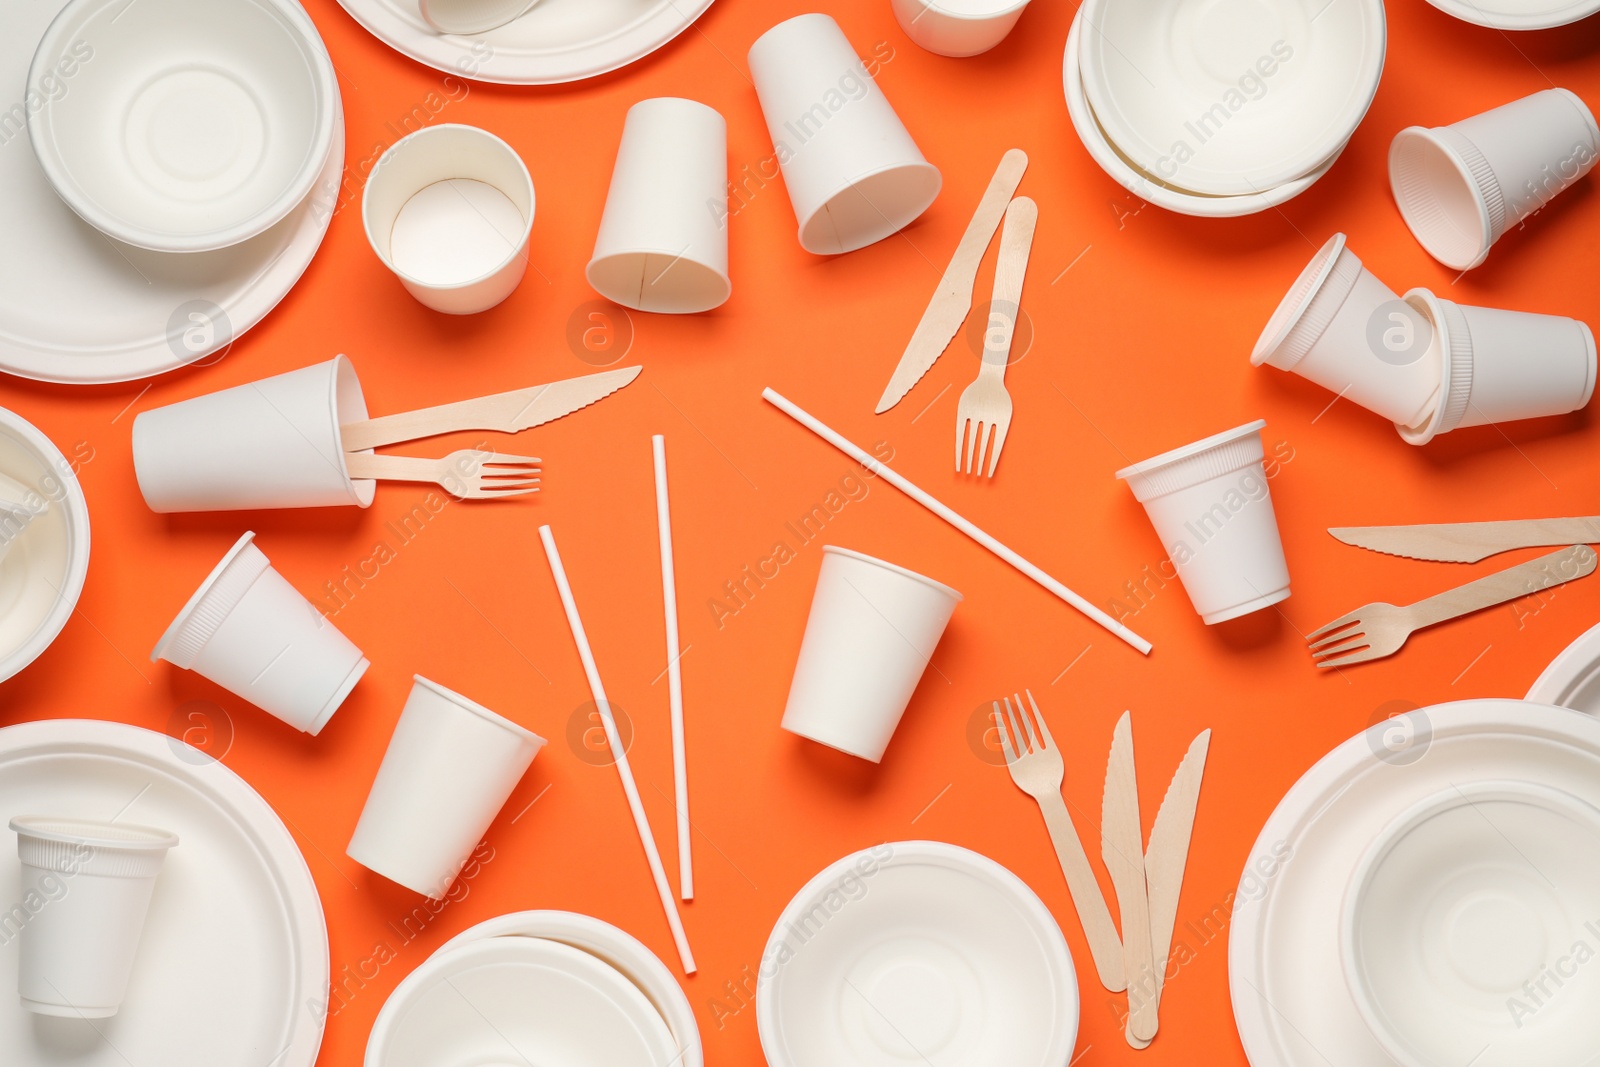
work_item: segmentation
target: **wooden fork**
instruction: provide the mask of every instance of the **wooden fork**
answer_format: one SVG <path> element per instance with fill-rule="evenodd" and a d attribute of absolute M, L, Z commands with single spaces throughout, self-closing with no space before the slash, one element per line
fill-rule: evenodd
<path fill-rule="evenodd" d="M 501 499 L 539 491 L 539 458 L 510 455 L 468 449 L 457 451 L 438 459 L 348 452 L 345 457 L 350 478 L 436 483 L 456 497 L 464 499 Z"/>
<path fill-rule="evenodd" d="M 1004 384 L 1030 250 L 1037 219 L 1036 203 L 1025 196 L 1012 200 L 1005 214 L 982 360 L 977 377 L 963 392 L 958 401 L 956 444 L 956 469 L 961 472 L 992 477 L 1007 435 L 1014 407 Z"/>

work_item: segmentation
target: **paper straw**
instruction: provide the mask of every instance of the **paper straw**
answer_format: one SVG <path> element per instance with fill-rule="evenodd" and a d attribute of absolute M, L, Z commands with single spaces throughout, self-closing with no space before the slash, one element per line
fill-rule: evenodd
<path fill-rule="evenodd" d="M 693 873 L 681 675 L 677 601 L 667 480 L 664 435 L 654 435 L 652 439 L 665 618 L 666 644 L 674 774 L 681 898 L 685 901 L 693 900 Z"/>
<path fill-rule="evenodd" d="M 1025 575 L 1142 653 L 1147 654 L 1151 651 L 1151 644 L 980 528 L 769 387 L 763 390 L 763 398 L 876 475 L 882 478 Z"/>
<path fill-rule="evenodd" d="M 647 819 L 625 750 L 622 744 L 575 601 L 550 528 L 546 524 L 538 529 L 594 701 L 602 721 L 604 731 L 677 949 L 686 974 L 695 974 L 696 967 L 674 896 L 671 891 L 655 840 Z"/>

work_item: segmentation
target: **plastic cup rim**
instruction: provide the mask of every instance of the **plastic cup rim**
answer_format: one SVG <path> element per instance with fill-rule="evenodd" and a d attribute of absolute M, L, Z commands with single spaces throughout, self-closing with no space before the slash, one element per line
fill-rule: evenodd
<path fill-rule="evenodd" d="M 179 611 L 150 654 L 150 662 L 159 662 L 182 631 L 188 626 L 194 612 L 222 576 L 253 541 L 256 535 L 254 531 L 246 531 L 222 557 Z M 267 569 L 272 569 L 270 561 Z"/>
<path fill-rule="evenodd" d="M 18 835 L 41 840 L 69 844 L 82 843 L 99 850 L 144 852 L 165 851 L 179 844 L 178 836 L 168 830 L 141 824 L 109 823 L 69 816 L 24 815 L 12 817 L 7 826 Z M 108 827 L 124 832 L 132 832 L 133 837 L 117 837 L 105 832 Z M 81 827 L 81 833 L 56 827 Z"/>
<path fill-rule="evenodd" d="M 1165 467 L 1259 433 L 1266 425 L 1266 419 L 1255 420 L 1165 452 L 1123 468 L 1115 473 L 1119 480 L 1126 480 L 1136 476 L 1148 474 Z"/>
<path fill-rule="evenodd" d="M 414 686 L 419 686 L 460 708 L 510 732 L 520 739 L 542 747 L 548 742 L 541 736 L 500 714 L 454 691 L 419 674 L 414 674 L 413 679 Z"/>
<path fill-rule="evenodd" d="M 1438 135 L 1438 128 L 1412 126 L 1400 130 L 1392 140 L 1389 154 L 1391 159 L 1405 141 L 1421 140 L 1443 155 L 1455 171 L 1457 176 L 1471 191 L 1477 221 L 1476 250 L 1471 262 L 1447 261 L 1440 257 L 1418 236 L 1419 243 L 1423 243 L 1426 251 L 1447 266 L 1457 270 L 1473 269 L 1484 262 L 1494 242 L 1491 238 L 1492 229 L 1486 201 L 1474 175 L 1454 147 Z M 1416 237 L 1416 231 L 1406 218 L 1408 228 Z"/>
<path fill-rule="evenodd" d="M 1317 298 L 1348 245 L 1346 233 L 1338 232 L 1328 239 L 1316 254 L 1325 257 L 1316 276 L 1292 314 L 1275 334 L 1269 343 L 1264 329 L 1251 354 L 1251 365 L 1258 366 L 1267 363 L 1280 348 Z M 1270 318 L 1267 329 L 1272 325 Z"/>
<path fill-rule="evenodd" d="M 1420 446 L 1428 443 L 1441 432 L 1447 431 L 1442 425 L 1452 384 L 1451 337 L 1447 318 L 1440 307 L 1442 299 L 1426 288 L 1418 287 L 1406 292 L 1402 297 L 1409 305 L 1425 313 L 1435 334 L 1435 340 L 1441 351 L 1440 380 L 1436 394 L 1436 402 L 1426 421 L 1419 426 L 1402 426 L 1396 422 L 1396 429 L 1407 443 Z"/>
<path fill-rule="evenodd" d="M 964 601 L 964 594 L 943 583 L 905 567 L 856 550 L 826 544 L 823 548 L 824 555 L 837 554 L 887 570 L 900 576 L 914 580 L 938 591 L 949 597 L 959 604 Z"/>

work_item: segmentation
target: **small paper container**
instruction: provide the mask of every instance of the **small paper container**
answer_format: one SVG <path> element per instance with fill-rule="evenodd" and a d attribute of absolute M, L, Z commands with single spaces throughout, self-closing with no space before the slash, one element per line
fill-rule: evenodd
<path fill-rule="evenodd" d="M 982 3 L 968 2 L 954 6 L 942 4 L 936 0 L 891 0 L 891 7 L 900 25 L 913 42 L 928 51 L 949 57 L 967 57 L 985 52 L 999 44 L 1010 32 L 1030 0 L 988 0 Z"/>
<path fill-rule="evenodd" d="M 367 868 L 418 893 L 441 900 L 544 743 L 541 737 L 480 705 L 420 676 L 414 676 L 414 685 L 399 718 L 346 853 Z"/>
<path fill-rule="evenodd" d="M 168 850 L 179 842 L 174 834 L 155 828 L 66 818 L 22 816 L 11 819 L 21 865 L 21 893 L 30 917 L 20 931 L 18 990 L 24 1008 L 36 1014 L 74 1018 L 103 1018 L 115 1015 L 126 993 L 153 889 Z"/>
<path fill-rule="evenodd" d="M 1195 608 L 1207 625 L 1217 624 L 1274 605 L 1290 596 L 1289 577 L 1264 466 L 1261 419 L 1117 471 L 1145 508 Z"/>
<path fill-rule="evenodd" d="M 1550 88 L 1445 127 L 1409 127 L 1396 135 L 1389 152 L 1390 181 L 1395 200 L 1411 232 L 1430 255 L 1453 269 L 1466 270 L 1482 264 L 1494 242 L 1592 169 L 1600 154 L 1600 129 L 1585 102 L 1567 89 Z"/>
<path fill-rule="evenodd" d="M 1438 402 L 1426 417 L 1413 425 L 1396 424 L 1396 429 L 1409 444 L 1421 445 L 1452 429 L 1561 414 L 1587 406 L 1596 382 L 1596 344 L 1590 328 L 1583 322 L 1565 317 L 1460 305 L 1420 288 L 1407 292 L 1405 300 L 1427 318 L 1433 329 L 1433 343 L 1440 352 L 1441 384 Z"/>
<path fill-rule="evenodd" d="M 828 15 L 813 13 L 783 21 L 757 39 L 748 52 L 750 70 L 797 219 L 801 247 L 816 254 L 836 254 L 856 250 L 892 235 L 921 215 L 937 196 L 942 182 L 940 172 L 923 156 L 836 22 Z"/>
<path fill-rule="evenodd" d="M 1251 355 L 1252 365 L 1266 364 L 1298 374 L 1394 422 L 1410 424 L 1424 417 L 1437 402 L 1440 379 L 1438 353 L 1427 344 L 1425 331 L 1395 328 L 1390 316 L 1415 314 L 1387 285 L 1370 273 L 1347 247 L 1345 234 L 1334 234 L 1305 267 L 1271 317 Z M 1406 351 L 1406 343 L 1415 344 L 1421 351 Z"/>
<path fill-rule="evenodd" d="M 368 668 L 370 662 L 334 625 L 282 577 L 253 543 L 254 532 L 248 532 L 239 539 L 184 606 L 151 653 L 152 661 L 163 660 L 193 671 L 304 732 L 318 735 Z"/>
<path fill-rule="evenodd" d="M 717 111 L 693 100 L 658 97 L 635 104 L 628 113 L 594 252 L 586 272 L 590 284 L 603 296 L 627 308 L 651 312 L 692 313 L 710 310 L 725 302 L 732 291 L 728 271 L 726 123 Z"/>
<path fill-rule="evenodd" d="M 447 123 L 423 128 L 399 140 L 382 155 L 369 177 L 363 193 L 363 220 L 368 240 L 380 260 L 418 301 L 434 310 L 450 314 L 475 314 L 496 306 L 514 291 L 527 269 L 529 238 L 536 208 L 533 182 L 520 156 L 503 139 L 477 127 Z M 434 184 L 463 178 L 488 185 L 507 198 L 522 216 L 520 234 L 496 234 L 506 253 L 491 267 L 475 275 L 442 282 L 420 278 L 398 267 L 392 254 L 392 237 L 397 219 L 412 198 Z"/>
<path fill-rule="evenodd" d="M 329 361 L 138 414 L 133 425 L 133 458 L 139 487 L 149 508 L 160 513 L 349 505 L 368 507 L 374 499 L 376 482 L 350 478 L 342 442 L 341 424 L 366 420 L 368 410 L 353 365 L 342 354 Z"/>
<path fill-rule="evenodd" d="M 827 545 L 782 722 L 784 730 L 873 762 L 879 762 L 962 595 L 952 588 L 914 572 L 858 552 Z"/>

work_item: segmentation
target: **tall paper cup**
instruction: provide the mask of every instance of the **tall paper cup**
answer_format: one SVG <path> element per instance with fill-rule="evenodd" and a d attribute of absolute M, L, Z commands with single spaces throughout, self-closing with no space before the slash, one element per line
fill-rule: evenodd
<path fill-rule="evenodd" d="M 368 660 L 335 626 L 274 569 L 248 532 L 239 539 L 184 606 L 151 653 L 152 661 L 163 660 L 201 675 L 304 732 L 317 735 L 370 666 Z"/>
<path fill-rule="evenodd" d="M 473 126 L 446 123 L 423 128 L 401 139 L 382 154 L 363 191 L 363 221 L 368 240 L 381 262 L 398 277 L 407 291 L 427 307 L 449 314 L 474 314 L 496 306 L 513 292 L 525 273 L 535 206 L 534 184 L 521 158 L 503 139 Z"/>
<path fill-rule="evenodd" d="M 655 98 L 636 103 L 628 113 L 595 248 L 586 272 L 590 284 L 603 296 L 626 307 L 651 312 L 690 313 L 705 311 L 722 304 L 732 292 L 728 271 L 726 124 L 720 113 L 702 103 L 678 98 Z"/>
<path fill-rule="evenodd" d="M 815 12 L 783 21 L 758 38 L 747 53 L 751 74 L 797 219 L 801 247 L 818 254 L 837 254 L 861 248 L 893 234 L 918 217 L 933 201 L 941 187 L 941 174 L 923 156 L 834 19 Z"/>
<path fill-rule="evenodd" d="M 392 736 L 346 853 L 369 869 L 420 894 L 439 900 L 444 896 L 545 741 L 537 735 L 466 698 L 418 675 Z"/>
<path fill-rule="evenodd" d="M 1298 374 L 1394 422 L 1411 423 L 1424 416 L 1436 404 L 1441 376 L 1437 351 L 1427 343 L 1427 328 L 1418 329 L 1417 312 L 1364 267 L 1347 245 L 1345 235 L 1336 234 L 1326 242 L 1301 273 L 1271 317 L 1251 355 L 1253 365 L 1265 363 Z"/>
<path fill-rule="evenodd" d="M 11 819 L 22 869 L 21 892 L 29 917 L 20 931 L 18 990 L 24 1008 L 36 1014 L 91 1019 L 115 1015 L 125 995 L 133 969 L 148 906 L 167 851 L 179 843 L 175 834 L 149 827 L 64 818 L 21 816 Z"/>
<path fill-rule="evenodd" d="M 1491 246 L 1507 231 L 1523 222 L 1592 168 L 1600 157 L 1600 127 L 1584 102 L 1568 89 L 1547 89 L 1448 126 L 1432 128 L 1410 127 L 1396 135 L 1388 155 L 1391 186 L 1397 205 L 1414 236 L 1433 257 L 1453 269 L 1466 270 L 1483 263 Z"/>
<path fill-rule="evenodd" d="M 904 568 L 849 550 L 827 545 L 782 722 L 783 729 L 873 762 L 880 761 L 962 594 L 945 585 Z"/>
<path fill-rule="evenodd" d="M 891 0 L 891 7 L 901 27 L 916 44 L 930 52 L 951 57 L 967 57 L 985 52 L 999 44 L 1011 31 L 1030 0 Z"/>
<path fill-rule="evenodd" d="M 1420 288 L 1407 292 L 1406 300 L 1431 323 L 1442 366 L 1441 398 L 1429 415 L 1415 424 L 1395 426 L 1407 442 L 1420 445 L 1452 429 L 1567 413 L 1588 405 L 1596 382 L 1596 345 L 1591 329 L 1583 322 L 1565 317 L 1460 305 Z"/>
<path fill-rule="evenodd" d="M 369 506 L 374 498 L 376 482 L 350 478 L 341 437 L 341 424 L 367 419 L 367 408 L 353 365 L 342 354 L 329 361 L 141 413 L 133 424 L 133 457 L 138 484 L 148 506 L 156 513 L 345 505 Z"/>
<path fill-rule="evenodd" d="M 1144 507 L 1195 608 L 1207 625 L 1217 624 L 1276 604 L 1290 596 L 1289 577 L 1264 466 L 1261 419 L 1117 471 Z"/>

